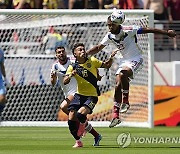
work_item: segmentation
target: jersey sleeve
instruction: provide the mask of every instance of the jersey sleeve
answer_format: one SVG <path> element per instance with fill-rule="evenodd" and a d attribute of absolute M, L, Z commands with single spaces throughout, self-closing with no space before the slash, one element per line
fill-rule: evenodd
<path fill-rule="evenodd" d="M 69 65 L 68 69 L 67 67 L 66 75 L 67 75 L 71 74 L 73 70 L 73 66 L 71 65 Z"/>
<path fill-rule="evenodd" d="M 128 33 L 129 36 L 134 36 L 139 33 L 137 32 L 142 28 L 140 26 L 134 25 L 133 26 L 129 26 L 124 28 L 125 32 Z"/>
<path fill-rule="evenodd" d="M 93 56 L 92 55 L 91 60 L 96 68 L 100 68 L 101 67 L 103 62 L 99 60 Z"/>
<path fill-rule="evenodd" d="M 54 65 L 56 64 L 53 64 L 51 68 L 51 72 L 55 72 L 55 68 Z"/>
<path fill-rule="evenodd" d="M 108 32 L 105 36 L 100 43 L 101 44 L 106 46 L 107 45 L 111 42 L 110 41 L 109 37 L 110 33 Z"/>
<path fill-rule="evenodd" d="M 54 63 L 51 68 L 51 72 L 56 72 L 57 74 L 58 70 L 58 64 L 56 63 Z"/>

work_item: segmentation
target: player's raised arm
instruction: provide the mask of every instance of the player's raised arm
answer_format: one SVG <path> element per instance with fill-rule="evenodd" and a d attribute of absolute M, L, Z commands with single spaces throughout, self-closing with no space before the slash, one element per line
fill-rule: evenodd
<path fill-rule="evenodd" d="M 51 80 L 51 84 L 54 86 L 55 85 L 57 80 L 57 76 L 56 72 L 52 71 L 51 70 L 50 76 Z"/>
<path fill-rule="evenodd" d="M 173 30 L 164 30 L 152 28 L 142 28 L 142 34 L 148 33 L 152 33 L 166 35 L 170 37 L 175 37 L 176 35 L 175 31 Z"/>
<path fill-rule="evenodd" d="M 106 45 L 100 44 L 98 45 L 96 45 L 90 49 L 85 52 L 89 55 L 92 55 L 97 53 L 102 50 L 105 46 Z"/>
<path fill-rule="evenodd" d="M 71 78 L 72 77 L 76 75 L 76 70 L 73 70 L 72 66 L 70 65 L 67 70 L 67 72 L 64 78 L 63 77 L 63 81 L 64 85 L 68 84 L 70 82 Z"/>

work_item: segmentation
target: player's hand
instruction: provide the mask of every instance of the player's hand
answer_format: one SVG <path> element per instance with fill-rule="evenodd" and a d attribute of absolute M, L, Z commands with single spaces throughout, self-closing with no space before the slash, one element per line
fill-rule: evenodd
<path fill-rule="evenodd" d="M 167 35 L 170 37 L 175 37 L 176 35 L 176 34 L 174 30 L 168 30 L 167 32 L 169 33 Z"/>
<path fill-rule="evenodd" d="M 70 79 L 71 77 L 76 75 L 77 71 L 76 73 L 76 70 L 73 70 L 71 74 L 69 75 Z"/>
<path fill-rule="evenodd" d="M 110 59 L 113 59 L 116 54 L 119 50 L 120 49 L 117 49 L 113 51 L 110 56 Z"/>
<path fill-rule="evenodd" d="M 57 77 L 56 72 L 52 71 L 50 75 L 51 78 L 54 79 Z"/>
<path fill-rule="evenodd" d="M 101 81 L 101 80 L 104 75 L 100 76 L 102 75 L 97 74 L 97 80 L 100 81 Z"/>

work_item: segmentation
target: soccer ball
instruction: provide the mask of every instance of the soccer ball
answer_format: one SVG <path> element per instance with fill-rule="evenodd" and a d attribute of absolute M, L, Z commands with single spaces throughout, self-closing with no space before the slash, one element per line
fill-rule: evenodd
<path fill-rule="evenodd" d="M 116 24 L 119 25 L 123 23 L 125 19 L 125 16 L 123 12 L 122 14 L 122 12 L 115 9 L 114 10 L 110 17 L 111 17 L 111 21 Z"/>

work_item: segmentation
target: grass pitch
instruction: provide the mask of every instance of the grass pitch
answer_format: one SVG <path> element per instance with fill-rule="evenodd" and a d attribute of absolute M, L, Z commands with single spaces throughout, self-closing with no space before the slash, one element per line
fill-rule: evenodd
<path fill-rule="evenodd" d="M 180 152 L 180 127 L 156 127 L 152 129 L 144 128 L 125 128 L 120 127 L 112 128 L 103 128 L 97 127 L 96 129 L 103 137 L 98 147 L 93 147 L 92 145 L 94 141 L 92 134 L 87 134 L 85 138 L 82 139 L 84 146 L 83 148 L 75 149 L 71 147 L 74 145 L 74 140 L 70 134 L 68 128 L 46 127 L 0 127 L 0 154 L 67 154 L 71 153 L 80 154 L 116 154 L 120 153 L 125 154 L 141 154 L 139 153 L 148 154 L 153 153 L 158 154 L 171 153 L 175 153 L 179 154 Z M 143 138 L 137 143 L 132 142 L 128 147 L 122 148 L 116 141 L 118 136 L 122 133 L 127 133 L 127 132 L 131 134 L 131 136 L 151 137 L 156 137 L 163 138 L 167 137 L 172 138 L 174 137 L 179 138 L 179 141 L 174 141 L 177 143 L 163 143 L 163 141 L 156 143 L 143 143 Z"/>

